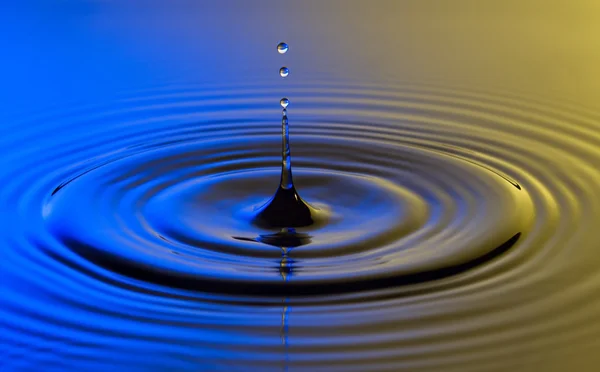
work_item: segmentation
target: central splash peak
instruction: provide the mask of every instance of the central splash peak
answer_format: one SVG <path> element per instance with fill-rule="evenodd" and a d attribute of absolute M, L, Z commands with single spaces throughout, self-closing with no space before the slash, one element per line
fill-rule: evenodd
<path fill-rule="evenodd" d="M 300 197 L 293 184 L 289 135 L 289 127 L 287 113 L 287 107 L 290 101 L 286 98 L 282 98 L 281 103 L 283 108 L 282 117 L 282 146 L 281 177 L 279 186 L 275 194 L 268 202 L 258 209 L 253 222 L 261 227 L 272 228 L 292 228 L 309 226 L 315 223 L 315 217 L 318 210 L 307 203 Z"/>
<path fill-rule="evenodd" d="M 289 99 L 284 97 L 279 101 L 282 108 L 282 156 L 280 185 L 274 196 L 265 204 L 258 209 L 253 222 L 261 227 L 274 228 L 292 228 L 309 226 L 314 224 L 317 209 L 311 206 L 300 197 L 294 186 L 292 175 L 287 108 L 290 102 Z M 282 54 L 288 50 L 287 44 L 281 42 L 278 46 L 278 51 Z M 285 67 L 286 75 L 281 77 L 286 77 L 289 72 L 289 68 Z M 282 44 L 285 45 L 285 51 L 282 53 Z"/>

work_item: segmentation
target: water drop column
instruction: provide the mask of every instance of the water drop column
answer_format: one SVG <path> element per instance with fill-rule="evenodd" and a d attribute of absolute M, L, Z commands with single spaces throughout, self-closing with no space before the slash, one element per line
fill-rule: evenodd
<path fill-rule="evenodd" d="M 282 108 L 282 160 L 280 185 L 274 196 L 264 205 L 258 209 L 253 222 L 261 227 L 272 228 L 292 228 L 309 226 L 313 224 L 317 210 L 306 203 L 298 194 L 294 186 L 292 176 L 291 158 L 289 134 L 289 125 L 287 113 L 287 108 L 290 102 L 288 98 L 283 98 L 279 101 Z M 279 43 L 277 49 L 280 54 L 286 54 L 289 48 L 286 43 Z M 281 77 L 286 78 L 289 74 L 289 69 L 286 67 L 281 67 L 279 73 Z"/>
<path fill-rule="evenodd" d="M 281 179 L 280 186 L 285 189 L 290 189 L 293 187 L 293 183 L 291 167 L 291 154 L 289 142 L 289 125 L 287 115 L 287 111 L 286 107 L 288 106 L 289 102 L 286 97 L 281 100 L 281 104 L 283 108 L 282 115 L 282 162 Z"/>
<path fill-rule="evenodd" d="M 282 111 L 282 167 L 280 187 L 287 189 L 293 188 L 293 182 L 291 168 L 291 157 L 289 141 L 289 128 L 287 114 L 287 108 L 289 104 L 289 99 L 285 97 L 280 100 L 280 104 L 283 110 Z M 287 44 L 282 42 L 278 44 L 277 49 L 280 54 L 286 54 L 289 48 Z M 286 78 L 289 74 L 289 69 L 285 66 L 280 68 L 279 73 L 281 77 Z"/>

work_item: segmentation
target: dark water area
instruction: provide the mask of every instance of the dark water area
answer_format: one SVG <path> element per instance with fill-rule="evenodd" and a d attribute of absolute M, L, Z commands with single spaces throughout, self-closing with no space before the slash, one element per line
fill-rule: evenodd
<path fill-rule="evenodd" d="M 597 371 L 600 342 L 600 144 L 599 23 L 592 18 L 600 9 L 590 1 L 573 2 L 566 10 L 558 1 L 487 4 L 476 2 L 359 1 L 255 2 L 158 2 L 68 1 L 55 4 L 36 1 L 2 5 L 3 57 L 0 67 L 4 85 L 0 114 L 0 371 L 547 371 Z M 285 119 L 289 125 L 293 179 L 280 173 L 286 169 Z M 282 39 L 289 43 L 289 52 L 280 55 L 275 47 Z M 279 98 L 290 98 L 283 121 Z"/>

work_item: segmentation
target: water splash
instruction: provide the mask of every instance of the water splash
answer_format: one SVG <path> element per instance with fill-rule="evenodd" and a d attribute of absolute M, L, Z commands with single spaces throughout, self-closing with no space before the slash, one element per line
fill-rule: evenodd
<path fill-rule="evenodd" d="M 600 212 L 597 186 L 599 158 L 596 116 L 530 100 L 413 85 L 394 87 L 340 85 L 311 81 L 285 91 L 292 97 L 304 95 L 306 115 L 295 124 L 292 105 L 287 110 L 293 144 L 293 185 L 330 219 L 294 230 L 250 223 L 255 207 L 271 197 L 284 165 L 278 123 L 265 118 L 265 112 L 279 108 L 273 100 L 276 83 L 250 87 L 153 91 L 147 97 L 139 92 L 114 106 L 82 109 L 78 117 L 67 114 L 31 118 L 28 131 L 13 131 L 3 178 L 4 186 L 0 200 L 15 217 L 4 220 L 6 250 L 4 256 L 7 291 L 2 308 L 10 337 L 19 341 L 2 361 L 14 369 L 23 366 L 22 349 L 28 344 L 47 359 L 30 361 L 25 369 L 44 370 L 48 358 L 63 358 L 87 371 L 123 359 L 131 369 L 151 369 L 144 358 L 130 359 L 117 344 L 142 356 L 149 347 L 158 351 L 152 361 L 193 370 L 224 366 L 232 359 L 261 370 L 280 366 L 284 355 L 280 333 L 287 336 L 290 369 L 310 369 L 313 364 L 365 370 L 412 370 L 419 361 L 436 370 L 479 371 L 472 358 L 503 367 L 506 353 L 527 357 L 529 344 L 544 351 L 579 350 L 569 340 L 597 341 L 596 313 L 597 233 L 592 226 Z M 73 121 L 99 121 L 103 123 L 73 133 Z M 557 280 L 566 296 L 558 296 L 545 279 Z M 560 157 L 570 167 L 546 168 Z M 546 141 L 557 145 L 552 152 L 534 144 Z M 73 136 L 66 142 L 52 133 L 66 131 Z M 51 153 L 46 162 L 39 162 L 39 151 Z M 327 344 L 328 353 L 315 352 L 316 345 Z M 290 328 L 280 331 L 282 312 Z M 17 159 L 27 168 L 8 166 Z M 348 339 L 358 342 L 349 354 Z M 53 339 L 63 329 L 64 341 Z M 25 292 L 45 294 L 25 298 Z M 257 342 L 262 348 L 247 352 Z M 81 358 L 69 355 L 73 347 Z M 526 125 L 534 118 L 540 125 Z M 289 299 L 286 311 L 281 299 Z"/>
<path fill-rule="evenodd" d="M 289 228 L 304 227 L 315 224 L 318 209 L 311 206 L 300 197 L 294 186 L 292 174 L 289 128 L 289 123 L 287 113 L 287 108 L 290 102 L 288 98 L 284 97 L 279 101 L 282 108 L 282 119 L 281 123 L 282 133 L 282 151 L 280 185 L 274 197 L 259 209 L 253 220 L 258 225 L 265 227 Z M 283 77 L 287 76 L 288 72 L 287 66 L 280 69 L 280 75 Z M 284 44 L 285 51 L 287 51 L 288 45 Z M 281 72 L 285 70 L 285 75 Z"/>

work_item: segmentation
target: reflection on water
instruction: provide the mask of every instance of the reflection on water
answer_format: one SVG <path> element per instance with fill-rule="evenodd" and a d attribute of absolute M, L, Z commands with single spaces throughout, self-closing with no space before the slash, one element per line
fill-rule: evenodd
<path fill-rule="evenodd" d="M 595 371 L 598 360 L 600 268 L 596 222 L 600 216 L 600 148 L 597 70 L 599 63 L 597 3 L 582 1 L 558 8 L 558 1 L 484 3 L 472 1 L 381 1 L 376 6 L 357 1 L 236 4 L 71 2 L 54 7 L 14 5 L 1 13 L 13 39 L 2 41 L 12 57 L 2 61 L 6 87 L 2 103 L 0 189 L 2 253 L 0 310 L 2 371 L 182 370 L 507 371 Z M 289 119 L 294 150 L 294 183 L 281 179 L 281 134 L 287 134 L 276 101 L 285 95 L 293 99 Z M 277 181 L 289 198 L 310 203 L 309 223 L 297 224 L 275 207 Z M 273 35 L 289 42 L 295 53 L 275 54 Z M 294 67 L 284 84 L 275 72 L 283 65 Z M 277 221 L 262 212 L 273 206 Z"/>

